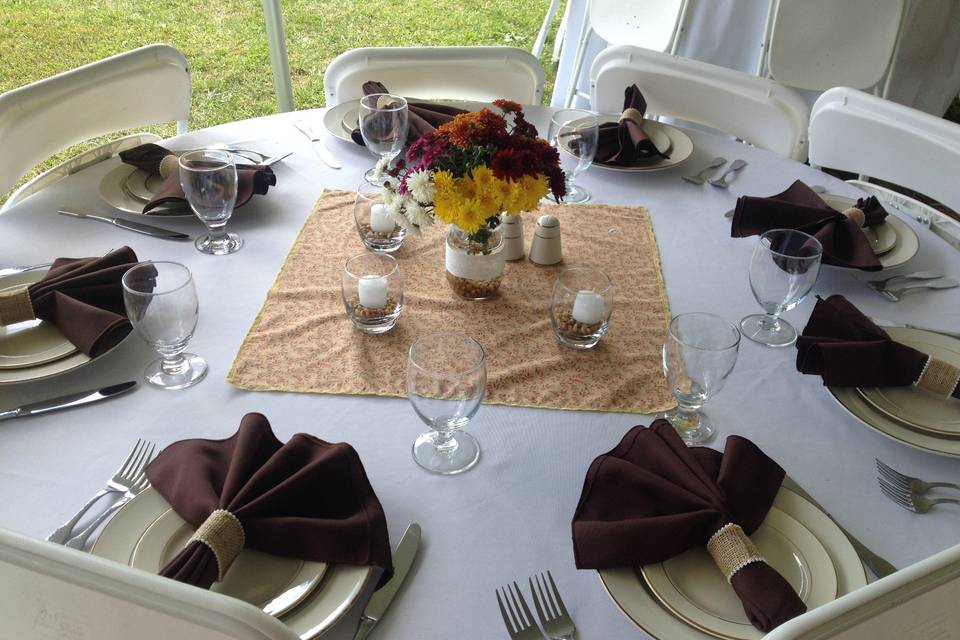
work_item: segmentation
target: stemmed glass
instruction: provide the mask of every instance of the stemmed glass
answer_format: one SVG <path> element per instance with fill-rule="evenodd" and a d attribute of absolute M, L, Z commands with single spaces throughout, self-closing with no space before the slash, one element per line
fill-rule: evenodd
<path fill-rule="evenodd" d="M 559 110 L 552 116 L 549 131 L 549 141 L 558 149 L 562 168 L 566 176 L 566 194 L 563 202 L 572 203 L 581 203 L 589 201 L 592 195 L 585 189 L 575 183 L 576 177 L 588 168 L 593 162 L 597 149 L 599 137 L 599 121 L 596 115 L 584 110 L 574 109 Z"/>
<path fill-rule="evenodd" d="M 743 335 L 766 346 L 781 347 L 792 345 L 797 339 L 796 329 L 786 321 L 779 318 L 780 314 L 797 306 L 812 289 L 818 277 L 822 258 L 822 245 L 817 239 L 801 231 L 786 229 L 773 229 L 761 235 L 752 255 L 749 271 L 750 284 L 755 298 L 766 313 L 747 316 L 741 320 L 740 325 Z"/>
<path fill-rule="evenodd" d="M 207 373 L 207 364 L 201 357 L 184 351 L 195 330 L 198 319 L 198 299 L 191 272 L 182 264 L 162 261 L 141 263 L 129 269 L 122 278 L 124 302 L 128 317 L 137 333 L 163 357 L 150 363 L 144 373 L 146 382 L 157 387 L 173 390 L 187 388 L 201 381 Z"/>
<path fill-rule="evenodd" d="M 727 378 L 733 370 L 737 359 L 740 337 L 738 329 L 721 317 L 709 313 L 695 312 L 676 316 L 671 321 L 662 352 L 663 369 L 671 392 L 678 402 L 677 408 L 661 416 L 669 420 L 687 445 L 705 444 L 713 439 L 715 431 L 698 411 L 703 404 L 722 389 Z"/>
<path fill-rule="evenodd" d="M 486 368 L 483 347 L 475 340 L 460 333 L 438 333 L 419 337 L 409 349 L 407 383 L 408 396 L 416 413 L 432 429 L 417 438 L 413 446 L 413 457 L 420 466 L 429 471 L 441 474 L 454 474 L 463 472 L 475 465 L 479 458 L 480 450 L 477 440 L 462 430 L 478 410 L 485 393 L 486 381 Z"/>
<path fill-rule="evenodd" d="M 238 251 L 243 245 L 243 240 L 236 233 L 227 233 L 225 227 L 233 212 L 237 197 L 238 179 L 233 154 L 223 150 L 199 150 L 183 154 L 179 159 L 180 183 L 186 198 L 196 216 L 206 225 L 209 234 L 197 238 L 195 245 L 200 252 L 215 255 L 225 255 Z"/>
<path fill-rule="evenodd" d="M 360 99 L 359 118 L 361 135 L 368 150 L 379 158 L 392 160 L 403 148 L 406 142 L 409 124 L 407 99 L 390 94 L 369 94 Z M 370 184 L 377 184 L 373 167 L 363 175 Z"/>

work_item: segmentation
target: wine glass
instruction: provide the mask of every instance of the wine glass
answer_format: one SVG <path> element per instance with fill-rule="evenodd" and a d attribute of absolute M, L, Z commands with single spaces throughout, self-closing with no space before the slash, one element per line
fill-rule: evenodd
<path fill-rule="evenodd" d="M 584 188 L 575 184 L 576 177 L 591 165 L 597 150 L 599 135 L 599 121 L 596 115 L 584 110 L 574 109 L 565 109 L 557 112 L 552 116 L 549 131 L 549 140 L 558 150 L 562 167 L 566 177 L 566 194 L 563 199 L 568 203 L 582 203 L 590 200 L 591 194 Z"/>
<path fill-rule="evenodd" d="M 369 94 L 360 99 L 359 120 L 361 135 L 368 150 L 375 156 L 392 160 L 403 148 L 406 142 L 409 124 L 407 99 L 390 94 Z M 377 184 L 373 167 L 364 174 L 365 179 L 372 184 Z"/>
<path fill-rule="evenodd" d="M 238 251 L 243 245 L 243 240 L 236 233 L 227 233 L 225 227 L 233 212 L 237 197 L 238 179 L 233 154 L 226 150 L 195 150 L 179 157 L 180 183 L 186 198 L 196 216 L 204 223 L 209 233 L 196 239 L 195 246 L 201 252 L 213 255 L 225 255 Z"/>
<path fill-rule="evenodd" d="M 144 375 L 147 383 L 165 389 L 173 390 L 187 388 L 201 381 L 207 373 L 207 364 L 201 357 L 184 351 L 195 330 L 198 319 L 198 299 L 191 272 L 184 265 L 174 262 L 142 262 L 126 271 L 122 278 L 124 302 L 128 317 L 137 333 L 162 356 L 146 367 Z"/>
<path fill-rule="evenodd" d="M 678 403 L 677 408 L 662 415 L 674 426 L 686 445 L 705 444 L 713 439 L 715 431 L 698 411 L 704 403 L 721 390 L 736 363 L 740 341 L 740 333 L 737 328 L 719 316 L 709 313 L 696 312 L 678 315 L 671 320 L 662 351 L 662 363 L 670 390 Z"/>
<path fill-rule="evenodd" d="M 752 255 L 749 271 L 750 284 L 755 298 L 764 310 L 765 314 L 753 314 L 742 319 L 740 325 L 743 335 L 766 346 L 781 347 L 792 345 L 797 339 L 797 330 L 786 321 L 779 318 L 780 314 L 797 306 L 812 289 L 818 277 L 822 258 L 822 245 L 817 239 L 801 231 L 786 229 L 773 229 L 761 235 Z"/>
<path fill-rule="evenodd" d="M 437 333 L 422 336 L 414 342 L 409 351 L 407 378 L 408 396 L 416 413 L 432 429 L 417 438 L 413 446 L 413 457 L 420 466 L 429 471 L 441 474 L 454 474 L 463 472 L 475 465 L 480 455 L 479 445 L 475 438 L 462 430 L 478 410 L 485 393 L 486 381 L 485 355 L 482 346 L 474 339 L 460 333 Z"/>

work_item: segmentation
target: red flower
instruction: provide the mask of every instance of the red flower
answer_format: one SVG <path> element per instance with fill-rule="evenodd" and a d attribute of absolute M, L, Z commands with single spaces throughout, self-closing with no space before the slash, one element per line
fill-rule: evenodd
<path fill-rule="evenodd" d="M 526 173 L 525 168 L 525 158 L 526 152 L 517 149 L 509 148 L 504 148 L 497 151 L 493 156 L 491 160 L 491 167 L 496 177 L 503 180 L 513 180 L 517 179 Z"/>
<path fill-rule="evenodd" d="M 518 117 L 522 118 L 523 116 L 522 106 L 517 102 L 505 99 L 498 99 L 493 101 L 493 104 L 498 107 L 506 113 L 513 113 L 518 114 Z"/>
<path fill-rule="evenodd" d="M 547 171 L 550 189 L 554 196 L 554 197 L 558 203 L 566 194 L 565 174 L 559 166 L 555 166 Z"/>

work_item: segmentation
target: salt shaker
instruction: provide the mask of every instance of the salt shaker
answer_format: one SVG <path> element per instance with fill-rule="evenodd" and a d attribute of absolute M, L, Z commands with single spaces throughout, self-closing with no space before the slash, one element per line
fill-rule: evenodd
<path fill-rule="evenodd" d="M 505 214 L 503 218 L 503 230 L 504 256 L 507 261 L 521 260 L 525 254 L 523 231 L 523 225 L 521 216 Z"/>
<path fill-rule="evenodd" d="M 559 218 L 551 214 L 544 214 L 538 220 L 531 245 L 529 257 L 532 262 L 542 265 L 552 265 L 562 261 L 561 235 Z"/>

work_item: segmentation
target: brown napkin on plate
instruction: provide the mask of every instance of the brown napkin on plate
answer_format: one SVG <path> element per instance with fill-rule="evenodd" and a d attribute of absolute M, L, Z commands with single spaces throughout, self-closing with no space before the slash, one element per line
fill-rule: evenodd
<path fill-rule="evenodd" d="M 92 358 L 105 352 L 120 342 L 132 330 L 125 310 L 121 279 L 125 272 L 139 262 L 132 248 L 124 246 L 101 257 L 77 258 L 57 258 L 43 279 L 25 288 L 12 289 L 0 295 L 0 326 L 38 318 L 52 323 L 79 350 Z"/>
<path fill-rule="evenodd" d="M 960 369 L 891 339 L 885 331 L 874 323 L 841 295 L 834 295 L 824 300 L 819 298 L 808 322 L 796 344 L 798 350 L 796 366 L 803 373 L 820 375 L 827 386 L 856 386 L 860 387 L 917 385 L 941 396 L 960 398 Z"/>
<path fill-rule="evenodd" d="M 180 184 L 178 170 L 175 165 L 171 171 L 165 167 L 161 173 L 161 166 L 167 157 L 175 158 L 176 154 L 156 144 L 148 143 L 120 152 L 120 157 L 123 162 L 152 174 L 161 175 L 164 179 L 160 189 L 143 209 L 144 215 L 163 204 L 179 203 L 186 206 L 187 202 Z M 270 187 L 276 185 L 276 176 L 270 167 L 250 164 L 236 164 L 238 178 L 236 207 L 240 207 L 251 199 L 254 194 L 265 195 Z"/>
<path fill-rule="evenodd" d="M 654 157 L 670 158 L 667 154 L 660 152 L 644 131 L 643 122 L 647 107 L 646 102 L 639 88 L 635 84 L 625 89 L 623 112 L 618 122 L 602 123 L 599 128 L 599 138 L 595 161 L 599 163 L 618 166 L 629 166 Z"/>
<path fill-rule="evenodd" d="M 823 264 L 855 268 L 870 271 L 880 270 L 882 266 L 857 221 L 835 210 L 825 203 L 819 195 L 801 181 L 797 180 L 784 192 L 768 197 L 743 196 L 738 199 L 733 218 L 731 230 L 731 237 L 743 237 L 761 234 L 771 229 L 786 228 L 802 231 L 817 238 L 823 247 Z M 865 226 L 873 226 L 883 223 L 888 214 L 873 196 L 857 201 L 855 207 L 863 213 Z"/>
<path fill-rule="evenodd" d="M 639 425 L 630 430 L 613 450 L 596 458 L 590 466 L 572 523 L 575 560 L 579 569 L 623 568 L 661 562 L 696 546 L 708 546 L 714 558 L 736 533 L 734 523 L 748 536 L 760 526 L 772 504 L 786 472 L 745 437 L 728 436 L 723 453 L 704 447 L 687 447 L 669 422 L 659 418 L 648 428 Z M 739 570 L 725 572 L 753 625 L 764 632 L 804 612 L 806 607 L 786 580 L 754 553 L 749 553 L 728 567 L 744 564 Z"/>
<path fill-rule="evenodd" d="M 275 437 L 265 416 L 253 412 L 245 415 L 236 434 L 224 440 L 188 439 L 169 445 L 146 469 L 149 481 L 183 519 L 198 530 L 189 543 L 160 573 L 167 577 L 205 588 L 224 576 L 236 554 L 244 547 L 272 554 L 334 564 L 373 565 L 384 569 L 381 585 L 393 575 L 391 553 L 384 513 L 355 450 L 346 443 L 331 444 L 308 434 L 295 434 L 285 445 Z"/>
<path fill-rule="evenodd" d="M 408 102 L 408 127 L 407 144 L 411 144 L 423 135 L 452 120 L 456 116 L 467 112 L 466 110 L 440 104 L 428 102 Z M 387 88 L 381 82 L 369 81 L 364 83 L 362 88 L 364 95 L 379 94 L 389 94 Z M 365 146 L 360 130 L 358 127 L 351 132 L 351 138 L 358 145 Z"/>

